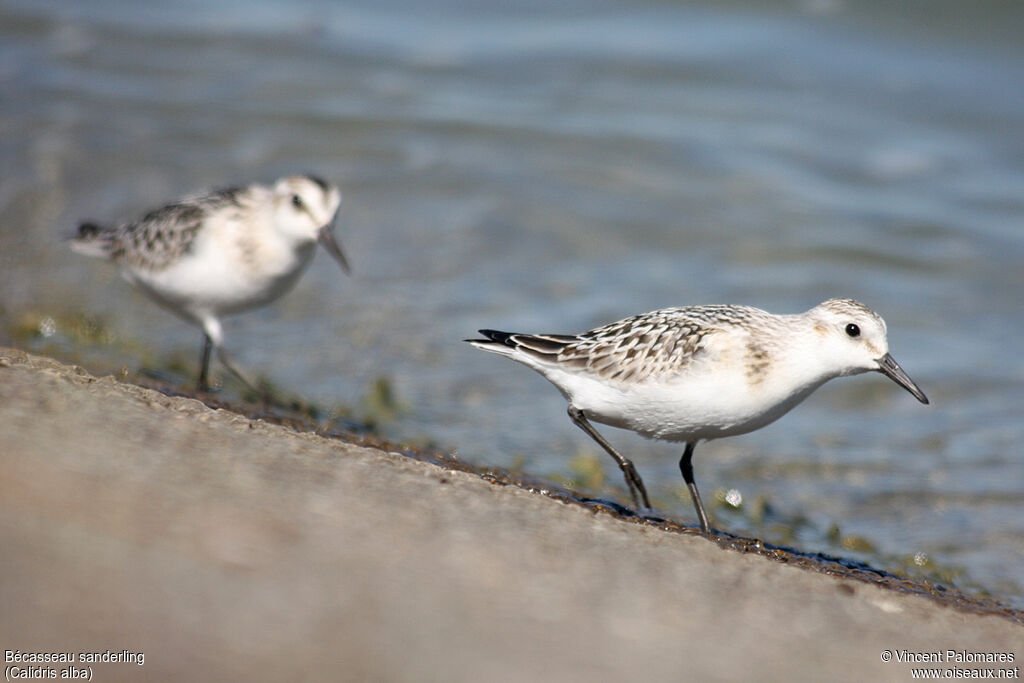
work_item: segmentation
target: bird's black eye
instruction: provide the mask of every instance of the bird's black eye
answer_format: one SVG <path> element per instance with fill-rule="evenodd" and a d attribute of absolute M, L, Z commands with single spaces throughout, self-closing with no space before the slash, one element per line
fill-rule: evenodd
<path fill-rule="evenodd" d="M 296 194 L 293 194 L 291 200 L 292 205 L 296 208 L 301 209 L 304 205 L 302 200 L 300 196 Z"/>
<path fill-rule="evenodd" d="M 853 337 L 858 337 L 861 331 L 858 325 L 851 323 L 846 325 L 845 330 L 848 336 Z"/>

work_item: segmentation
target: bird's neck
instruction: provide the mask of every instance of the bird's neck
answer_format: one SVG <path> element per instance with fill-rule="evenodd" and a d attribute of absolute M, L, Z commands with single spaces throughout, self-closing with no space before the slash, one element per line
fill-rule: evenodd
<path fill-rule="evenodd" d="M 850 373 L 848 369 L 837 366 L 834 358 L 827 346 L 827 331 L 821 327 L 819 323 L 808 317 L 796 317 L 793 325 L 778 342 L 779 356 L 774 368 L 784 380 L 780 380 L 779 385 L 788 385 L 790 390 L 806 395 L 829 380 Z"/>

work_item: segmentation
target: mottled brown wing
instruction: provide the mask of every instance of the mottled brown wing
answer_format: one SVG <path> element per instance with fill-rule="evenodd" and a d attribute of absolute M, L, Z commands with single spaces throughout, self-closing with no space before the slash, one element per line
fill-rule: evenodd
<path fill-rule="evenodd" d="M 152 211 L 136 222 L 124 225 L 116 229 L 115 244 L 111 254 L 114 259 L 138 268 L 160 270 L 167 267 L 188 252 L 204 221 L 214 212 L 220 211 L 230 206 L 239 207 L 239 194 L 243 191 L 237 188 L 229 188 L 170 204 Z"/>
<path fill-rule="evenodd" d="M 533 335 L 481 330 L 492 342 L 515 348 L 539 360 L 592 374 L 600 378 L 621 381 L 640 381 L 652 376 L 676 374 L 702 352 L 705 337 L 716 330 L 717 313 L 709 315 L 706 307 L 664 309 L 632 317 L 577 335 Z"/>
<path fill-rule="evenodd" d="M 704 337 L 713 329 L 704 322 L 686 316 L 683 309 L 665 309 L 629 318 L 580 334 L 574 342 L 565 345 L 555 357 L 560 364 L 588 371 L 601 378 L 622 381 L 640 381 L 652 376 L 675 374 L 684 368 L 702 351 Z"/>

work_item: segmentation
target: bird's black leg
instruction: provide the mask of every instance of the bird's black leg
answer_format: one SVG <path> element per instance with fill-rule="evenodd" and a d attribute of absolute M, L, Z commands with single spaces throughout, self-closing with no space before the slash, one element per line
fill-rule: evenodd
<path fill-rule="evenodd" d="M 626 482 L 636 506 L 651 509 L 645 487 L 632 462 L 618 453 L 593 427 L 581 410 L 570 404 L 568 411 L 569 416 L 573 422 L 590 436 L 616 461 L 623 473 Z"/>
<path fill-rule="evenodd" d="M 213 343 L 209 335 L 204 332 L 204 339 L 200 365 L 200 369 L 197 390 L 201 392 L 205 392 L 209 391 L 208 376 L 209 364 Z"/>
<path fill-rule="evenodd" d="M 251 390 L 262 398 L 265 394 L 236 367 L 231 357 L 222 345 L 216 345 L 216 349 L 218 357 L 222 364 L 237 378 Z"/>
<path fill-rule="evenodd" d="M 200 386 L 204 385 L 207 376 L 210 350 L 211 345 L 216 351 L 219 360 L 231 373 L 256 394 L 266 399 L 266 397 L 247 376 L 237 368 L 223 345 L 223 334 L 221 324 L 216 317 L 208 315 L 199 319 L 205 335 L 204 343 L 203 364 L 200 377 Z"/>
<path fill-rule="evenodd" d="M 703 534 L 708 535 L 711 531 L 707 515 L 704 509 L 699 492 L 694 480 L 692 464 L 692 457 L 696 442 L 687 442 L 682 456 L 680 462 L 680 470 L 690 492 L 694 506 L 698 516 Z"/>

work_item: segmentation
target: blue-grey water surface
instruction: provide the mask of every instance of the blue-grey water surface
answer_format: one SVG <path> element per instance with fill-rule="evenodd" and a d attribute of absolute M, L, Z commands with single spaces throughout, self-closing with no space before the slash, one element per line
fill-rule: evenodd
<path fill-rule="evenodd" d="M 357 405 L 378 377 L 389 378 L 403 409 L 384 429 L 391 436 L 433 441 L 471 462 L 518 467 L 540 476 L 569 477 L 581 454 L 599 459 L 609 487 L 592 493 L 626 499 L 611 461 L 566 419 L 564 399 L 540 375 L 460 343 L 479 327 L 569 333 L 658 307 L 696 303 L 747 303 L 776 312 L 799 312 L 835 295 L 860 299 L 886 317 L 892 353 L 933 400 L 925 407 L 879 374 L 836 380 L 777 423 L 752 435 L 701 445 L 694 464 L 706 497 L 735 488 L 752 514 L 719 512 L 721 525 L 739 533 L 767 534 L 755 509 L 788 527 L 797 547 L 860 556 L 886 568 L 940 567 L 958 584 L 1024 607 L 1024 53 L 1024 5 L 1008 2 L 670 2 L 652 0 L 495 3 L 441 0 L 340 3 L 323 0 L 197 0 L 162 5 L 116 0 L 8 0 L 0 6 L 0 341 L 57 353 L 101 373 L 177 357 L 194 368 L 201 336 L 131 290 L 111 266 L 75 255 L 60 242 L 83 218 L 114 221 L 199 189 L 312 170 L 340 184 L 345 197 L 337 232 L 356 270 L 348 279 L 322 254 L 294 292 L 274 306 L 227 321 L 227 340 L 242 365 L 313 402 Z M 677 470 L 679 447 L 604 427 L 605 436 L 635 459 L 661 511 L 693 521 L 692 510 Z M 110 334 L 87 349 L 24 341 L 17 331 L 42 319 L 45 333 L 84 313 L 104 322 Z"/>

